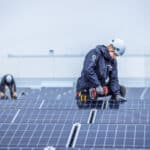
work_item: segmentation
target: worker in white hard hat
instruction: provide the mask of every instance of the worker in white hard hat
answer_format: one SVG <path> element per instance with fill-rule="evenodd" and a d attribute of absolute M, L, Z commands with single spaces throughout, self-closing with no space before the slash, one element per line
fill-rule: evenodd
<path fill-rule="evenodd" d="M 112 99 L 110 100 L 119 101 L 126 101 L 125 95 L 126 91 L 125 87 L 120 85 L 119 82 L 118 78 L 117 59 L 115 59 L 119 56 L 122 56 L 124 53 L 126 48 L 124 43 L 123 40 L 117 38 L 111 41 L 110 41 L 108 45 L 99 45 L 95 48 L 89 51 L 85 58 L 84 62 L 83 69 L 80 76 L 77 81 L 77 98 L 82 97 L 83 97 L 81 93 L 85 93 L 89 94 L 90 98 L 93 99 L 97 95 L 102 96 L 111 95 Z"/>
<path fill-rule="evenodd" d="M 16 85 L 15 81 L 12 75 L 11 74 L 7 74 L 3 76 L 0 83 L 0 99 L 8 99 L 8 95 L 6 95 L 6 87 L 8 87 L 10 92 L 11 99 L 17 99 L 16 86 Z"/>
<path fill-rule="evenodd" d="M 115 39 L 109 42 L 109 45 L 107 47 L 109 51 L 109 52 L 113 51 L 115 55 L 116 56 L 122 56 L 125 52 L 125 50 L 126 48 L 124 43 L 123 40 L 116 38 L 118 39 Z M 117 58 L 113 56 L 112 56 L 112 57 Z"/>

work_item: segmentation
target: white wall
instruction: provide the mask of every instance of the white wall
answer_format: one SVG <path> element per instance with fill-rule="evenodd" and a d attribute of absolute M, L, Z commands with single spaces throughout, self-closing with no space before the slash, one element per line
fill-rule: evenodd
<path fill-rule="evenodd" d="M 100 43 L 105 43 L 109 40 L 115 37 L 120 37 L 125 40 L 127 45 L 128 49 L 127 53 L 149 53 L 150 49 L 150 44 L 149 40 L 150 30 L 149 25 L 150 27 L 150 1 L 148 0 L 79 0 L 11 0 L 0 0 L 0 50 L 11 52 L 23 53 L 30 52 L 44 52 L 51 48 L 55 50 L 56 53 L 81 53 L 86 51 Z"/>
<path fill-rule="evenodd" d="M 10 66 L 8 67 L 3 67 L 1 68 L 1 72 L 11 73 L 15 76 L 17 77 L 34 78 L 34 77 L 39 78 L 74 78 L 79 77 L 83 66 L 83 63 L 84 57 L 23 57 L 25 58 L 21 57 L 20 58 L 16 57 L 8 58 L 9 61 L 6 61 L 6 59 L 3 59 L 3 66 Z M 122 78 L 149 78 L 150 76 L 150 68 L 149 70 L 150 62 L 150 57 L 128 57 L 124 57 L 118 58 L 118 63 L 119 77 Z"/>
<path fill-rule="evenodd" d="M 79 75 L 82 67 L 83 58 L 60 58 L 55 58 L 55 61 L 52 57 L 34 58 L 9 58 L 7 54 L 48 54 L 48 49 L 54 49 L 56 54 L 85 54 L 92 48 L 99 44 L 106 44 L 111 39 L 115 37 L 121 37 L 126 42 L 127 48 L 126 54 L 150 54 L 150 44 L 149 40 L 150 30 L 150 1 L 148 0 L 93 0 L 25 0 L 0 0 L 0 61 L 1 67 L 0 76 L 8 72 L 13 74 L 18 77 L 75 77 Z M 124 58 L 119 59 L 119 73 L 120 77 L 138 77 L 145 78 L 150 77 L 150 70 L 147 64 L 150 64 L 149 58 L 128 58 L 124 57 Z"/>

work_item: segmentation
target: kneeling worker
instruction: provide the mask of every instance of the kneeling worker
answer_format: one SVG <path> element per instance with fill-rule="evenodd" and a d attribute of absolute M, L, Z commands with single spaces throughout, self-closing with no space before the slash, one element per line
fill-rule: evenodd
<path fill-rule="evenodd" d="M 117 60 L 116 58 L 123 55 L 126 49 L 124 43 L 121 39 L 113 39 L 107 46 L 103 45 L 99 45 L 95 48 L 89 51 L 85 58 L 83 68 L 81 75 L 82 76 L 78 78 L 77 83 L 77 97 L 79 97 L 83 93 L 87 92 L 90 98 L 90 99 L 94 99 L 96 96 L 103 96 L 112 95 L 111 100 L 116 101 L 126 101 L 125 94 L 127 89 L 123 86 L 119 85 L 118 77 Z"/>
<path fill-rule="evenodd" d="M 12 75 L 8 74 L 6 75 L 4 75 L 1 80 L 0 87 L 0 99 L 8 99 L 8 96 L 6 94 L 6 85 L 8 87 L 10 91 L 10 95 L 12 99 L 17 99 L 16 86 L 16 84 L 14 79 Z"/>

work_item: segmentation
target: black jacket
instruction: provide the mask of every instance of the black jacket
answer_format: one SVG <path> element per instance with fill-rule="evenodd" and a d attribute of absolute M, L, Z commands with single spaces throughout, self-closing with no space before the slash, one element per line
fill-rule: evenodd
<path fill-rule="evenodd" d="M 4 75 L 1 80 L 0 85 L 0 91 L 2 91 L 2 93 L 6 85 L 7 87 L 8 85 L 9 89 L 12 89 L 13 87 L 13 91 L 16 92 L 16 84 L 14 79 L 12 75 L 10 76 L 12 76 L 12 80 L 11 83 L 7 83 L 6 78 L 7 75 Z"/>
<path fill-rule="evenodd" d="M 78 78 L 77 83 L 77 91 L 90 88 L 99 86 L 99 85 L 103 86 L 108 85 L 110 86 L 110 88 L 115 95 L 120 94 L 120 88 L 118 80 L 117 59 L 112 59 L 106 46 L 102 45 L 100 45 L 93 49 L 86 55 L 84 62 L 83 69 L 81 75 L 82 76 Z"/>

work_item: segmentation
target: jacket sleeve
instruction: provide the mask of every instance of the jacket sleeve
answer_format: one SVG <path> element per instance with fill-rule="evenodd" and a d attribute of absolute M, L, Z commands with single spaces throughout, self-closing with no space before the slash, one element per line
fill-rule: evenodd
<path fill-rule="evenodd" d="M 16 92 L 16 84 L 14 79 L 13 77 L 12 86 L 14 88 L 14 92 Z"/>
<path fill-rule="evenodd" d="M 96 63 L 98 57 L 96 52 L 92 51 L 93 52 L 88 53 L 86 57 L 84 62 L 84 66 L 83 70 L 86 80 L 91 83 L 92 87 L 96 87 L 100 85 L 100 83 L 98 79 L 97 75 L 95 71 Z"/>
<path fill-rule="evenodd" d="M 5 87 L 5 77 L 6 76 L 2 77 L 0 84 L 1 84 L 1 87 Z"/>
<path fill-rule="evenodd" d="M 14 78 L 13 78 L 11 83 L 8 85 L 9 89 L 13 92 L 16 92 L 16 84 Z"/>
<path fill-rule="evenodd" d="M 113 63 L 112 68 L 113 66 L 113 68 L 110 74 L 110 87 L 114 95 L 116 95 L 120 94 L 120 87 L 118 77 L 117 61 L 118 60 L 114 60 Z"/>

